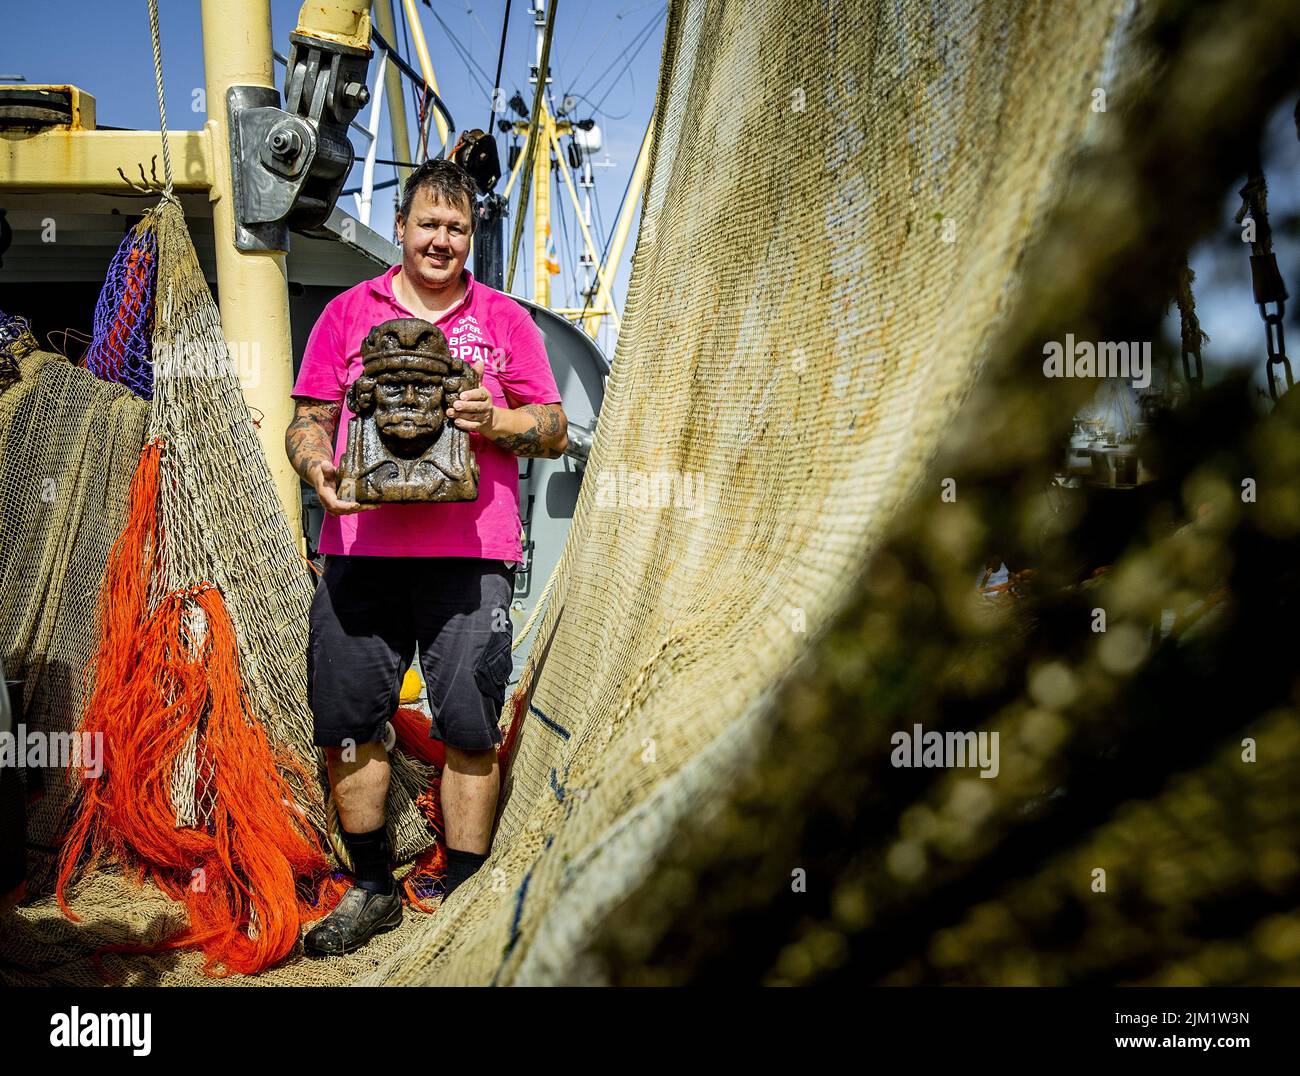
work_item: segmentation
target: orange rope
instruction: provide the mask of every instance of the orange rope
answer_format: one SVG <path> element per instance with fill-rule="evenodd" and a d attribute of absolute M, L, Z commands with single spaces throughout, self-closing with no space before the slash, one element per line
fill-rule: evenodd
<path fill-rule="evenodd" d="M 326 913 L 342 889 L 327 883 L 313 906 L 297 886 L 301 879 L 319 883 L 328 867 L 319 839 L 297 807 L 285 770 L 310 780 L 296 760 L 274 749 L 246 694 L 240 677 L 236 634 L 219 590 L 210 581 L 166 595 L 152 612 L 147 609 L 148 584 L 156 568 L 161 536 L 156 509 L 161 443 L 146 444 L 132 484 L 127 524 L 111 552 L 101 592 L 93 685 L 81 729 L 102 736 L 104 768 L 99 778 L 86 778 L 61 855 L 56 892 L 61 909 L 76 921 L 63 892 L 87 852 L 93 864 L 112 854 L 137 881 L 147 876 L 188 910 L 188 927 L 156 944 L 112 946 L 108 951 L 153 951 L 196 946 L 204 948 L 206 974 L 254 973 L 278 963 L 295 948 L 302 924 Z M 176 765 L 197 732 L 199 828 L 178 827 L 171 793 Z"/>

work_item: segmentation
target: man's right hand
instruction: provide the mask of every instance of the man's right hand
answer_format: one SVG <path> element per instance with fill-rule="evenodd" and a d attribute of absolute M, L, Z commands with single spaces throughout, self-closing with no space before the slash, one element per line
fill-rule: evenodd
<path fill-rule="evenodd" d="M 338 469 L 331 460 L 322 459 L 311 462 L 308 469 L 309 480 L 313 486 L 324 509 L 334 515 L 345 515 L 374 510 L 379 505 L 367 505 L 340 498 L 338 488 Z"/>

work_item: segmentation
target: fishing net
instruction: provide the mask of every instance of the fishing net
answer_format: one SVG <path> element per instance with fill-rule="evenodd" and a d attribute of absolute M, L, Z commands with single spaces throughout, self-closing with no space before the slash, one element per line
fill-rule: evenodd
<path fill-rule="evenodd" d="M 137 395 L 145 399 L 152 398 L 153 374 L 150 351 L 157 258 L 157 239 L 147 215 L 127 233 L 113 259 L 96 306 L 93 337 L 85 355 L 85 366 L 102 379 L 125 384 Z"/>
<path fill-rule="evenodd" d="M 23 352 L 35 349 L 37 345 L 26 319 L 18 316 L 9 316 L 0 310 L 0 392 L 19 378 L 18 358 Z"/>
<path fill-rule="evenodd" d="M 221 331 L 219 319 L 176 202 L 167 197 L 134 231 L 155 237 L 159 259 L 152 350 L 152 406 L 63 362 L 60 368 L 89 391 L 132 404 L 138 420 L 126 444 L 62 419 L 57 426 L 79 454 L 122 471 L 134 466 L 128 495 L 119 481 L 112 513 L 94 512 L 95 500 L 80 486 L 66 494 L 94 534 L 86 540 L 57 520 L 34 533 L 32 516 L 13 500 L 13 544 L 83 603 L 73 611 L 47 605 L 17 564 L 6 598 L 43 611 L 45 631 L 16 639 L 7 667 L 24 669 L 55 651 L 50 637 L 79 646 L 74 673 L 92 667 L 94 692 L 62 709 L 62 724 L 103 738 L 105 773 L 79 783 L 81 794 L 68 812 L 68 793 L 49 800 L 50 818 L 35 834 L 61 856 L 59 882 L 69 916 L 85 911 L 87 886 L 112 886 L 114 871 L 161 888 L 185 909 L 139 935 L 88 928 L 80 937 L 84 947 L 201 946 L 203 972 L 258 971 L 280 960 L 295 945 L 302 922 L 326 911 L 339 885 L 328 876 L 325 803 L 306 701 L 306 616 L 314 582 L 287 526 Z M 435 833 L 414 801 L 429 790 L 433 770 L 412 762 L 396 766 L 389 807 L 394 849 L 406 861 L 430 849 Z M 41 431 L 29 422 L 10 421 L 7 463 L 18 470 L 59 447 L 58 438 L 34 449 Z M 67 387 L 28 377 L 19 384 L 36 409 L 85 407 Z M 40 484 L 40 471 L 32 471 L 14 493 Z M 129 905 L 145 897 L 136 887 L 117 897 Z M 21 632 L 24 618 L 10 614 L 5 626 Z M 60 464 L 58 483 L 76 471 Z M 3 398 L 18 403 L 17 388 Z"/>
<path fill-rule="evenodd" d="M 148 407 L 123 387 L 104 383 L 62 356 L 39 350 L 28 332 L 18 336 L 15 351 L 22 378 L 0 394 L 0 620 L 0 649 L 7 678 L 22 680 L 23 725 L 45 736 L 71 733 L 80 718 L 84 697 L 84 671 L 94 650 L 96 599 L 107 553 L 125 520 L 126 491 L 143 436 Z M 57 769 L 33 767 L 27 770 L 28 889 L 39 891 L 49 883 L 62 832 L 60 819 L 74 788 Z"/>
<path fill-rule="evenodd" d="M 1100 314 L 1120 310 L 1147 331 L 1170 296 L 1187 242 L 1212 225 L 1236 155 L 1284 85 L 1297 14 L 1276 3 L 1247 16 L 1227 5 L 881 3 L 736 5 L 680 0 L 669 8 L 650 170 L 620 343 L 567 545 L 550 584 L 527 664 L 505 711 L 515 745 L 492 853 L 486 866 L 439 908 L 337 961 L 288 960 L 248 981 L 264 984 L 674 982 L 706 977 L 803 983 L 865 966 L 870 981 L 1268 981 L 1295 964 L 1297 869 L 1285 837 L 1296 825 L 1294 675 L 1275 640 L 1262 675 L 1244 685 L 1231 669 L 1257 637 L 1232 610 L 1265 592 L 1261 575 L 1236 578 L 1233 600 L 1210 600 L 1223 567 L 1205 548 L 1230 532 L 1177 529 L 1082 585 L 1050 548 L 1023 590 L 1065 595 L 1031 607 L 1029 596 L 971 607 L 999 519 L 1036 532 L 1051 460 L 1094 385 L 1043 384 L 1040 345 L 1068 330 L 1104 338 Z M 13 941 L 0 942 L 14 981 L 92 982 L 85 945 L 174 929 L 178 907 L 103 873 L 86 876 L 72 903 L 102 912 L 79 928 L 42 903 L 19 909 Z M 891 769 L 890 733 L 915 719 L 937 728 L 1003 727 L 1002 779 Z M 1211 452 L 1280 489 L 1297 455 L 1279 435 L 1248 460 L 1242 424 L 1217 439 L 1184 430 L 1173 484 L 1218 489 L 1197 467 Z M 1176 609 L 1168 650 L 1144 666 L 1133 626 L 1076 644 L 1060 623 L 1080 624 L 1102 599 L 1118 623 Z M 191 952 L 103 959 L 124 982 L 194 983 L 203 961 Z M 1285 496 L 1233 550 L 1235 565 L 1267 564 L 1300 527 Z M 263 671 L 257 697 L 279 742 L 297 742 L 298 670 L 286 692 Z M 222 572 L 233 536 L 261 535 L 244 514 L 212 517 L 202 579 Z M 1210 675 L 1242 689 L 1239 703 L 1207 717 L 1195 707 Z M 237 593 L 262 575 L 217 578 L 242 641 L 254 635 Z M 1209 906 L 1246 916 L 1213 939 L 1195 937 L 1195 919 Z M 1255 770 L 1234 769 L 1243 728 L 1268 747 Z M 1084 898 L 1097 865 L 1111 868 L 1112 900 Z M 277 649 L 258 635 L 249 676 Z M 940 477 L 956 475 L 956 501 L 939 499 Z M 1215 857 L 1215 849 L 1248 831 L 1247 847 Z M 1180 250 L 1156 244 L 1162 222 Z"/>

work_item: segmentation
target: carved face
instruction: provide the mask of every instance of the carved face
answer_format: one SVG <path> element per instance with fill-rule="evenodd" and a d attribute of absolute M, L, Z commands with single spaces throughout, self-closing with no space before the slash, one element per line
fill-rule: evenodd
<path fill-rule="evenodd" d="M 382 440 L 394 454 L 402 456 L 417 455 L 423 452 L 437 436 L 443 425 L 443 388 L 442 379 L 415 371 L 386 373 L 378 376 L 374 392 L 374 418 Z"/>
<path fill-rule="evenodd" d="M 436 440 L 444 425 L 446 379 L 453 370 L 445 336 L 436 326 L 420 319 L 391 319 L 372 328 L 362 344 L 363 374 L 352 387 L 352 409 L 359 415 L 372 415 L 384 446 L 397 457 L 410 458 L 420 455 Z"/>

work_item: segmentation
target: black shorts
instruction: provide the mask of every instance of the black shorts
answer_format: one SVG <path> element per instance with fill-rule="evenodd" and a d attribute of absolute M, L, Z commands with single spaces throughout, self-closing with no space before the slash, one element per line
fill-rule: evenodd
<path fill-rule="evenodd" d="M 399 704 L 401 682 L 418 646 L 432 720 L 431 736 L 464 751 L 488 750 L 501 742 L 499 720 L 512 667 L 512 626 L 510 611 L 515 573 L 504 561 L 469 557 L 373 557 L 328 555 L 311 607 L 308 655 L 308 699 L 313 714 L 316 746 L 338 746 L 383 741 L 385 726 Z"/>

